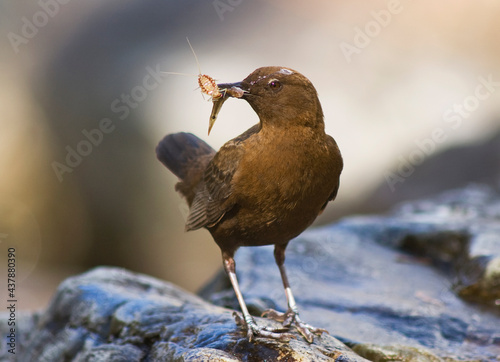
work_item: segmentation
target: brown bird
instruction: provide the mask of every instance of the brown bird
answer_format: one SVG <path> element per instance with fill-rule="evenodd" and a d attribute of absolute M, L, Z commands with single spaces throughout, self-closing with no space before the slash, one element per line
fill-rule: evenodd
<path fill-rule="evenodd" d="M 243 314 L 243 320 L 236 314 L 237 323 L 245 326 L 249 340 L 257 336 L 288 340 L 292 337 L 288 331 L 294 325 L 310 344 L 313 340 L 313 333 L 320 334 L 326 331 L 311 326 L 301 321 L 285 270 L 285 250 L 290 240 L 297 236 L 311 224 L 337 194 L 343 163 L 339 149 L 334 139 L 325 133 L 322 109 L 315 88 L 305 76 L 290 68 L 275 66 L 258 68 L 240 83 L 217 85 L 225 97 L 214 101 L 211 123 L 213 123 L 222 103 L 229 97 L 241 98 L 247 101 L 258 115 L 260 122 L 239 136 L 229 141 L 217 152 L 207 144 L 192 134 L 182 133 L 167 135 L 159 144 L 156 150 L 158 159 L 180 179 L 175 188 L 186 198 L 190 208 L 185 230 L 195 230 L 203 227 L 209 230 L 222 252 L 223 264 L 232 284 Z M 248 311 L 236 277 L 234 255 L 239 246 L 275 245 L 274 256 L 280 271 L 288 304 L 288 310 L 283 314 L 270 309 L 263 314 L 282 323 L 284 328 L 275 330 L 259 327 Z"/>

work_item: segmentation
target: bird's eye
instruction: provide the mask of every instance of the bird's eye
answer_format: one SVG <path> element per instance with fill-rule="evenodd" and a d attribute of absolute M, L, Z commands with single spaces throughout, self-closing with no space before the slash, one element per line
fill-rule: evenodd
<path fill-rule="evenodd" d="M 274 91 L 279 91 L 282 87 L 282 85 L 278 80 L 274 79 L 268 83 L 268 86 Z"/>

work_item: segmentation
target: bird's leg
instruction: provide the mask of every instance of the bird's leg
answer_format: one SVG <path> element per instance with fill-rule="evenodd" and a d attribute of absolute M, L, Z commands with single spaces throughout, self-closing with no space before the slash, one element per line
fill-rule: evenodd
<path fill-rule="evenodd" d="M 291 333 L 286 333 L 287 329 L 271 329 L 258 326 L 253 318 L 248 311 L 247 307 L 241 292 L 239 286 L 235 272 L 235 262 L 232 255 L 223 252 L 223 261 L 225 270 L 229 277 L 239 303 L 243 315 L 242 319 L 236 312 L 232 314 L 235 318 L 238 325 L 245 326 L 247 330 L 247 337 L 251 342 L 254 337 L 265 337 L 277 339 L 281 341 L 288 341 L 294 337 Z"/>
<path fill-rule="evenodd" d="M 287 300 L 288 308 L 287 313 L 281 313 L 271 309 L 265 311 L 262 315 L 282 323 L 285 328 L 289 328 L 293 324 L 297 329 L 309 343 L 313 342 L 314 334 L 320 335 L 324 332 L 328 333 L 326 330 L 314 327 L 301 321 L 296 303 L 289 283 L 284 264 L 285 258 L 285 249 L 287 245 L 276 245 L 274 252 L 275 259 L 280 271 Z"/>

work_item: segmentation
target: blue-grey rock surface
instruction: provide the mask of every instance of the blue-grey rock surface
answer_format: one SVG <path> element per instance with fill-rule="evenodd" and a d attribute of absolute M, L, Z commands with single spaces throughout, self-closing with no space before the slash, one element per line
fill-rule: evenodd
<path fill-rule="evenodd" d="M 288 344 L 261 338 L 250 344 L 234 322 L 231 309 L 238 309 L 237 301 L 225 275 L 221 273 L 200 292 L 202 299 L 167 282 L 115 268 L 98 268 L 62 282 L 47 311 L 19 316 L 16 361 L 367 361 L 447 362 L 452 361 L 500 361 L 500 196 L 497 190 L 483 186 L 471 186 L 429 199 L 403 204 L 390 215 L 352 217 L 330 226 L 309 230 L 289 244 L 286 261 L 292 286 L 304 321 L 330 331 L 309 346 L 299 335 Z M 242 248 L 236 255 L 237 271 L 243 293 L 253 314 L 258 315 L 267 308 L 286 309 L 284 292 L 271 247 Z M 0 318 L 0 333 L 4 338 L 8 333 L 5 312 Z M 0 347 L 0 360 L 8 360 L 10 356 L 4 342 Z M 275 322 L 257 318 L 259 324 L 278 326 Z"/>
<path fill-rule="evenodd" d="M 373 360 L 440 361 L 423 355 L 429 353 L 436 358 L 452 358 L 458 360 L 500 361 L 500 196 L 496 190 L 482 186 L 471 186 L 464 189 L 448 192 L 432 199 L 403 204 L 388 216 L 352 217 L 330 226 L 308 231 L 291 242 L 287 250 L 286 263 L 302 319 L 313 325 L 329 330 L 331 334 L 349 344 L 355 351 Z M 267 308 L 282 310 L 286 307 L 279 274 L 273 260 L 272 248 L 243 248 L 237 253 L 236 266 L 242 290 L 255 314 Z M 236 307 L 230 288 L 223 285 L 223 275 L 206 288 L 201 294 L 215 304 Z M 389 350 L 407 346 L 406 351 L 416 350 L 421 352 L 419 359 L 403 358 L 401 353 L 390 356 Z M 382 346 L 386 348 L 386 359 L 376 359 L 372 352 Z"/>
<path fill-rule="evenodd" d="M 366 360 L 354 353 L 342 343 L 327 334 L 309 344 L 296 333 L 297 338 L 287 343 L 258 338 L 252 343 L 248 342 L 245 334 L 236 326 L 230 310 L 215 306 L 169 283 L 121 269 L 101 267 L 68 279 L 61 284 L 49 307 L 44 313 L 28 316 L 18 331 L 16 355 L 12 357 L 5 349 L 5 343 L 0 348 L 0 360 L 25 361 L 225 361 L 326 361 L 361 362 Z M 1 320 L 0 331 L 3 336 L 7 334 L 5 319 Z M 280 327 L 276 322 L 259 319 L 259 323 Z"/>

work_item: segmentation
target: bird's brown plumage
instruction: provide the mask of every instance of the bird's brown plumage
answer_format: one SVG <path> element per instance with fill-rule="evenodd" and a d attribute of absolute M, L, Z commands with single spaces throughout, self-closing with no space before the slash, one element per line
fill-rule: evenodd
<path fill-rule="evenodd" d="M 238 88 L 237 96 L 246 100 L 259 116 L 260 123 L 228 142 L 216 153 L 204 142 L 191 135 L 182 134 L 170 135 L 160 142 L 157 151 L 159 159 L 181 179 L 175 188 L 186 197 L 191 211 L 186 224 L 187 231 L 204 227 L 208 229 L 225 255 L 231 258 L 238 247 L 275 244 L 284 250 L 288 242 L 310 225 L 329 202 L 335 199 L 339 185 L 339 179 L 343 166 L 342 157 L 334 139 L 325 133 L 322 109 L 315 88 L 307 78 L 292 69 L 284 67 L 264 67 L 256 70 L 240 83 L 218 86 L 222 89 Z M 184 148 L 180 145 L 185 139 L 189 139 Z M 225 97 L 232 95 L 230 91 Z"/>

